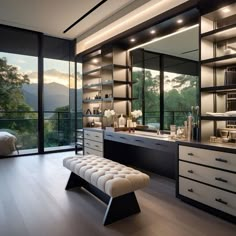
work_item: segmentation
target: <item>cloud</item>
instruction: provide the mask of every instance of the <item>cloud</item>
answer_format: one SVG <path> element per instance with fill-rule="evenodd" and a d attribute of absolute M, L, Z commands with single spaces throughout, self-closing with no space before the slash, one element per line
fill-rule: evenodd
<path fill-rule="evenodd" d="M 65 73 L 63 73 L 55 69 L 51 69 L 44 72 L 44 83 L 51 83 L 55 82 L 59 84 L 63 85 L 67 87 L 69 87 L 69 74 Z M 36 72 L 31 72 L 33 73 L 29 73 L 28 75 L 31 83 L 38 83 L 38 73 Z M 73 75 L 71 75 L 71 87 L 75 86 L 74 85 L 74 82 Z"/>

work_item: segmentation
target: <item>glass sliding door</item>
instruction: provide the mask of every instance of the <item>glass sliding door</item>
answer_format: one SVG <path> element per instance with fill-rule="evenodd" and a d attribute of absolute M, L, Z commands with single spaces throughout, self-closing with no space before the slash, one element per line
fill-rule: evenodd
<path fill-rule="evenodd" d="M 70 93 L 70 73 L 72 69 L 74 75 L 74 67 L 72 67 L 68 61 L 59 60 L 44 58 L 44 97 L 44 143 L 45 151 L 49 151 L 53 149 L 53 148 L 64 147 L 68 148 L 71 144 L 71 133 L 75 131 L 71 128 L 71 118 L 69 101 Z M 75 77 L 72 75 L 73 79 Z"/>
<path fill-rule="evenodd" d="M 75 69 L 73 41 L 66 40 L 48 36 L 44 36 L 43 41 L 43 66 L 44 70 L 43 77 L 43 102 L 44 124 L 44 151 L 50 151 L 75 148 L 75 124 L 74 120 L 75 102 L 74 103 L 75 95 Z"/>
<path fill-rule="evenodd" d="M 6 131 L 16 136 L 17 140 L 16 144 L 20 154 L 34 153 L 38 153 L 38 58 L 34 56 L 30 56 L 11 53 L 0 52 L 0 131 Z"/>

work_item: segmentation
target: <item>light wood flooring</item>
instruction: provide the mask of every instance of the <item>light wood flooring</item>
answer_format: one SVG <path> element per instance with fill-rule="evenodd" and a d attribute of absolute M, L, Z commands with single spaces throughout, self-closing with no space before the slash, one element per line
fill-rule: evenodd
<path fill-rule="evenodd" d="M 75 154 L 72 152 L 63 153 L 31 156 L 2 159 L 0 161 L 0 236 L 114 236 L 127 235 L 132 236 L 209 236 L 236 236 L 236 226 L 187 204 L 175 198 L 175 186 L 173 181 L 156 175 L 151 175 L 151 183 L 146 189 L 135 192 L 141 208 L 141 213 L 122 220 L 105 227 L 101 224 L 105 212 L 106 206 L 95 198 L 82 189 L 78 189 L 71 191 L 65 191 L 64 188 L 67 182 L 70 172 L 62 166 L 62 158 Z"/>

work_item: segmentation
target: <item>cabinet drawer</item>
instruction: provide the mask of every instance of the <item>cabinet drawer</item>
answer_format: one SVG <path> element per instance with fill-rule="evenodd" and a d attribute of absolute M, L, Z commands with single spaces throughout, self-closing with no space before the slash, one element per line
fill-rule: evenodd
<path fill-rule="evenodd" d="M 94 141 L 103 142 L 103 134 L 102 132 L 98 132 L 94 131 L 84 130 L 84 137 L 85 139 L 89 139 Z"/>
<path fill-rule="evenodd" d="M 84 139 L 84 146 L 92 149 L 99 150 L 97 151 L 103 152 L 103 143 L 92 141 L 88 139 Z"/>
<path fill-rule="evenodd" d="M 223 152 L 209 150 L 205 149 L 183 146 L 179 145 L 179 159 L 201 164 L 232 171 L 236 172 L 236 154 Z"/>
<path fill-rule="evenodd" d="M 91 149 L 87 147 L 85 147 L 84 150 L 84 155 L 87 155 L 92 154 L 98 156 L 103 157 L 103 152 L 98 151 L 93 149 Z"/>
<path fill-rule="evenodd" d="M 180 177 L 179 178 L 179 190 L 180 194 L 204 204 L 212 207 L 232 215 L 236 217 L 236 194 L 230 193 L 223 190 L 221 190 L 190 180 Z"/>
<path fill-rule="evenodd" d="M 206 167 L 197 165 L 196 164 L 188 163 L 181 161 L 179 161 L 179 175 L 186 177 L 206 183 L 225 189 L 232 191 L 236 193 L 236 174 L 231 173 Z"/>
<path fill-rule="evenodd" d="M 147 148 L 163 151 L 167 152 L 176 153 L 176 144 L 173 142 L 164 141 L 160 140 L 142 137 L 130 134 L 116 133 L 109 132 L 105 132 L 105 134 L 104 138 L 107 140 L 109 140 L 137 146 Z"/>
<path fill-rule="evenodd" d="M 132 145 L 133 143 L 133 137 L 130 135 L 117 132 L 118 133 L 113 132 L 109 132 L 105 131 L 105 134 L 104 139 L 117 142 L 128 144 Z"/>

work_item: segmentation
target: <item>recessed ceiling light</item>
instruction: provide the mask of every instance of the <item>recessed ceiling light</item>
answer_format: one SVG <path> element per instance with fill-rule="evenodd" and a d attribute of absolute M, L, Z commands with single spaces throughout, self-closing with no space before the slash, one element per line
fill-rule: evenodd
<path fill-rule="evenodd" d="M 178 19 L 177 22 L 179 24 L 183 23 L 183 20 L 182 19 Z"/>
<path fill-rule="evenodd" d="M 135 38 L 131 38 L 130 41 L 131 42 L 135 42 L 137 40 Z"/>
<path fill-rule="evenodd" d="M 222 12 L 227 13 L 231 11 L 229 8 L 224 8 L 223 7 Z"/>
<path fill-rule="evenodd" d="M 156 30 L 151 30 L 150 32 L 151 34 L 155 34 L 156 32 Z"/>

